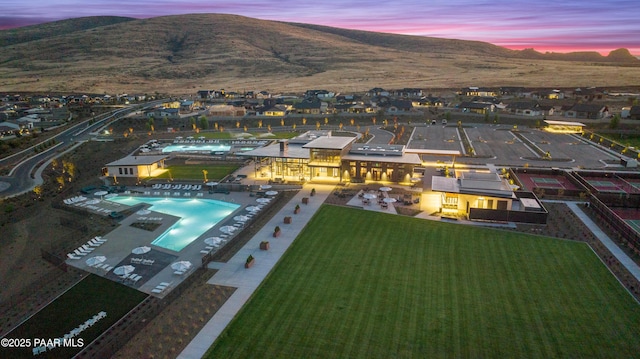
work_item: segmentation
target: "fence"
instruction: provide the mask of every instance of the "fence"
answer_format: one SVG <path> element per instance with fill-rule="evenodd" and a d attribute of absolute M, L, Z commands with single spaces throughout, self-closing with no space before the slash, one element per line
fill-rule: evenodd
<path fill-rule="evenodd" d="M 640 234 L 629 225 L 625 220 L 621 218 L 604 203 L 594 195 L 591 195 L 589 199 L 590 205 L 605 223 L 605 225 L 616 232 L 625 245 L 629 247 L 635 254 L 640 254 Z"/>

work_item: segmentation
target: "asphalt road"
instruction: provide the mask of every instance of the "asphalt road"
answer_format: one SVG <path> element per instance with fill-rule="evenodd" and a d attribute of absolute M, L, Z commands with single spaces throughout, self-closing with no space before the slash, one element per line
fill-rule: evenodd
<path fill-rule="evenodd" d="M 34 146 L 14 155 L 0 159 L 0 165 L 14 162 L 25 156 L 32 156 L 17 164 L 11 171 L 8 176 L 0 176 L 0 197 L 9 197 L 21 194 L 32 190 L 34 187 L 42 182 L 41 177 L 35 173 L 50 160 L 61 155 L 58 151 L 62 148 L 67 149 L 74 145 L 91 139 L 99 129 L 112 120 L 117 120 L 132 112 L 145 108 L 154 106 L 162 101 L 156 101 L 143 104 L 135 105 L 115 110 L 108 113 L 99 115 L 91 119 L 81 122 L 53 137 L 56 141 L 56 145 L 47 149 L 47 150 L 34 155 Z M 90 123 L 92 119 L 94 123 Z"/>

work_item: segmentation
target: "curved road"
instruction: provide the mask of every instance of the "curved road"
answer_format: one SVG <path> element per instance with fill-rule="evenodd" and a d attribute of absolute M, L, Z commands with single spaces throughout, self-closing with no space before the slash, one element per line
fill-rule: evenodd
<path fill-rule="evenodd" d="M 154 106 L 163 101 L 155 101 L 147 103 L 123 108 L 99 115 L 91 119 L 82 122 L 67 129 L 53 137 L 56 141 L 56 145 L 43 152 L 33 155 L 35 146 L 31 147 L 16 154 L 0 159 L 0 165 L 6 165 L 18 160 L 22 157 L 31 156 L 15 165 L 8 176 L 0 176 L 0 197 L 8 197 L 15 196 L 30 191 L 37 185 L 43 182 L 39 172 L 32 177 L 32 173 L 37 171 L 41 172 L 47 162 L 61 155 L 58 150 L 64 148 L 69 149 L 75 144 L 79 144 L 92 138 L 94 132 L 100 129 L 108 121 L 115 118 L 116 120 L 132 112 Z M 94 124 L 89 124 L 92 119 Z"/>

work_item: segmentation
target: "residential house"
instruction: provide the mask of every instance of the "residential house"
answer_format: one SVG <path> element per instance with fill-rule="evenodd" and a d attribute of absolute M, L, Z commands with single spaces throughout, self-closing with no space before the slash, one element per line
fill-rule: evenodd
<path fill-rule="evenodd" d="M 462 112 L 475 113 L 480 114 L 484 114 L 494 112 L 496 107 L 493 103 L 485 102 L 462 102 L 458 107 Z"/>
<path fill-rule="evenodd" d="M 375 110 L 361 102 L 355 102 L 353 103 L 340 103 L 333 106 L 334 110 L 338 113 L 353 113 L 357 114 L 364 113 L 375 113 Z"/>
<path fill-rule="evenodd" d="M 305 99 L 309 99 L 316 98 L 322 100 L 327 100 L 332 98 L 335 97 L 335 93 L 326 90 L 320 89 L 322 90 L 307 90 L 304 95 Z"/>
<path fill-rule="evenodd" d="M 596 104 L 588 104 L 580 103 L 574 105 L 568 110 L 563 113 L 565 117 L 573 118 L 596 119 L 602 119 L 608 116 L 609 114 L 607 106 Z"/>
<path fill-rule="evenodd" d="M 278 105 L 269 103 L 263 106 L 256 109 L 256 116 L 282 117 L 286 116 L 289 110 L 287 106 L 283 105 Z"/>
<path fill-rule="evenodd" d="M 159 118 L 178 119 L 180 118 L 179 109 L 177 108 L 170 108 L 160 107 L 147 112 L 146 111 L 146 116 L 149 118 L 153 117 L 154 118 Z"/>
<path fill-rule="evenodd" d="M 501 96 L 516 97 L 522 97 L 526 93 L 526 89 L 523 87 L 501 87 L 499 90 Z"/>
<path fill-rule="evenodd" d="M 565 98 L 565 94 L 563 91 L 555 89 L 551 89 L 553 90 L 545 90 L 535 91 L 530 94 L 531 98 L 538 99 L 560 100 L 564 99 Z"/>
<path fill-rule="evenodd" d="M 422 89 L 414 88 L 405 88 L 398 90 L 393 90 L 392 95 L 396 97 L 411 98 L 419 98 L 423 96 L 424 96 L 423 91 Z"/>
<path fill-rule="evenodd" d="M 207 108 L 207 111 L 210 116 L 233 117 L 238 116 L 244 116 L 246 113 L 246 109 L 241 106 L 237 106 L 226 104 L 216 104 Z"/>
<path fill-rule="evenodd" d="M 463 96 L 471 97 L 475 96 L 486 97 L 494 97 L 498 96 L 499 93 L 500 92 L 494 89 L 482 87 L 469 87 L 461 90 L 460 94 Z"/>
<path fill-rule="evenodd" d="M 412 111 L 413 107 L 412 101 L 410 100 L 391 100 L 388 105 L 385 109 L 387 113 L 391 113 L 408 112 Z"/>
<path fill-rule="evenodd" d="M 20 131 L 20 126 L 12 122 L 3 121 L 5 122 L 0 122 L 0 135 L 10 135 L 16 133 Z"/>
<path fill-rule="evenodd" d="M 377 87 L 372 89 L 371 89 L 365 94 L 369 97 L 378 97 L 383 96 L 381 97 L 386 97 L 390 96 L 390 92 L 382 88 Z"/>
<path fill-rule="evenodd" d="M 530 116 L 539 116 L 544 115 L 544 111 L 541 108 L 540 104 L 536 101 L 518 101 L 510 103 L 506 106 L 506 110 L 510 113 L 515 115 Z"/>
<path fill-rule="evenodd" d="M 319 114 L 326 113 L 328 108 L 328 104 L 316 98 L 310 98 L 312 99 L 307 99 L 293 105 L 293 111 L 298 114 Z"/>
<path fill-rule="evenodd" d="M 594 87 L 587 88 L 578 88 L 574 90 L 573 94 L 575 99 L 580 100 L 588 101 L 599 100 L 603 99 L 606 95 L 604 92 Z"/>
<path fill-rule="evenodd" d="M 435 97 L 423 97 L 417 100 L 413 100 L 412 103 L 413 107 L 440 107 L 438 108 L 444 107 L 445 103 L 443 99 Z"/>
<path fill-rule="evenodd" d="M 179 108 L 179 112 L 182 113 L 190 113 L 194 110 L 195 106 L 195 105 L 194 101 L 188 100 L 184 100 L 180 102 Z"/>

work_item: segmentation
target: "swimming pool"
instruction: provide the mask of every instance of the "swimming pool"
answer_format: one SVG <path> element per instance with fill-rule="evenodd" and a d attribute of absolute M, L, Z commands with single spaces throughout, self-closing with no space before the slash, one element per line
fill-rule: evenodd
<path fill-rule="evenodd" d="M 150 210 L 175 216 L 181 218 L 177 222 L 166 231 L 154 240 L 151 244 L 167 249 L 178 252 L 191 243 L 204 233 L 236 210 L 241 205 L 216 200 L 202 199 L 163 198 L 143 197 L 129 197 L 120 196 L 107 199 L 108 200 L 131 206 L 143 203 L 151 205 Z"/>
<path fill-rule="evenodd" d="M 218 144 L 176 144 L 174 145 L 169 145 L 163 148 L 162 153 L 180 152 L 208 151 L 209 152 L 228 152 L 231 148 L 231 146 L 224 145 Z"/>

